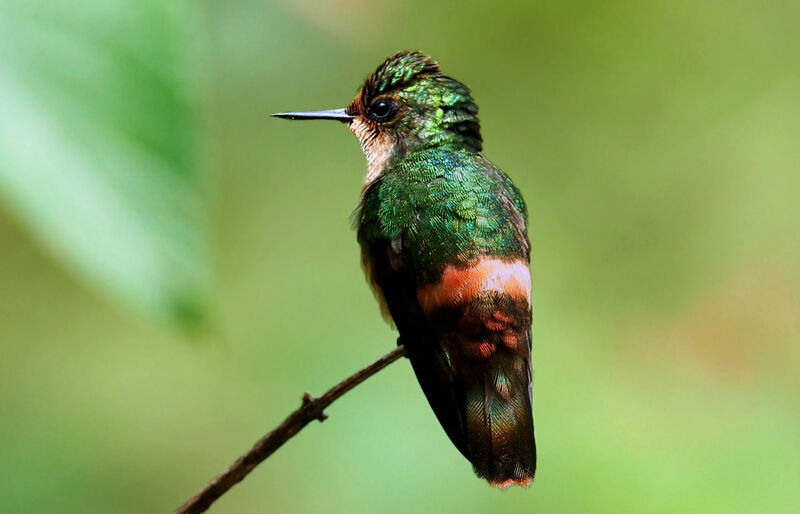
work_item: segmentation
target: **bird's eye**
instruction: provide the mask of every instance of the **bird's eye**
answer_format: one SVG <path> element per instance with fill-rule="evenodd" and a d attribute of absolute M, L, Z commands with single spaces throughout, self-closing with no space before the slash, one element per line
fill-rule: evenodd
<path fill-rule="evenodd" d="M 369 109 L 369 117 L 376 121 L 383 122 L 388 121 L 394 115 L 395 111 L 393 102 L 389 99 L 380 99 L 372 104 Z"/>

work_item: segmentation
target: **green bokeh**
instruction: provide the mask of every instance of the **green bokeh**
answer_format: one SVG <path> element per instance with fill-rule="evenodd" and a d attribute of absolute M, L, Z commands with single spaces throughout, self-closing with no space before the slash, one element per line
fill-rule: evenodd
<path fill-rule="evenodd" d="M 800 47 L 798 2 L 468 2 L 457 4 L 296 1 L 268 2 L 205 2 L 205 64 L 211 89 L 206 106 L 217 187 L 215 242 L 218 291 L 209 335 L 191 340 L 108 302 L 53 263 L 0 205 L 0 512 L 165 512 L 179 505 L 297 405 L 304 390 L 318 393 L 394 346 L 396 334 L 383 322 L 362 274 L 348 215 L 357 202 L 365 164 L 353 135 L 337 123 L 292 123 L 266 117 L 272 111 L 345 107 L 364 77 L 386 56 L 402 49 L 421 49 L 440 61 L 443 71 L 470 85 L 480 107 L 486 154 L 512 177 L 528 200 L 533 241 L 535 410 L 540 462 L 533 487 L 500 493 L 476 478 L 437 424 L 405 360 L 395 364 L 335 403 L 325 424 L 312 424 L 224 497 L 211 512 L 645 512 L 794 513 L 800 503 L 800 344 Z"/>

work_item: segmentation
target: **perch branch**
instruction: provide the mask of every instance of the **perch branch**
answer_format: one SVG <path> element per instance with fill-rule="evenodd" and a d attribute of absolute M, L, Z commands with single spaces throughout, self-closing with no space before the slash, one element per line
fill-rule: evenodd
<path fill-rule="evenodd" d="M 237 483 L 246 477 L 252 470 L 313 420 L 324 421 L 327 417 L 324 410 L 336 400 L 362 382 L 404 355 L 405 349 L 401 345 L 374 362 L 358 371 L 333 387 L 319 397 L 313 397 L 308 393 L 304 393 L 301 406 L 293 412 L 278 426 L 259 440 L 252 448 L 240 457 L 224 471 L 212 480 L 199 492 L 173 513 L 176 514 L 190 514 L 204 512 L 215 501 Z"/>

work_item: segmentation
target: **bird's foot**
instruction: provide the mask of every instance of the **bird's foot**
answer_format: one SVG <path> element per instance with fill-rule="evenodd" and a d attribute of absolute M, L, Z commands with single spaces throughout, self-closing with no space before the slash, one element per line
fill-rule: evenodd
<path fill-rule="evenodd" d="M 407 358 L 408 358 L 408 353 L 407 348 L 404 344 L 401 337 L 398 337 L 397 342 L 397 346 L 402 346 L 406 348 L 406 352 L 404 353 L 404 357 Z"/>

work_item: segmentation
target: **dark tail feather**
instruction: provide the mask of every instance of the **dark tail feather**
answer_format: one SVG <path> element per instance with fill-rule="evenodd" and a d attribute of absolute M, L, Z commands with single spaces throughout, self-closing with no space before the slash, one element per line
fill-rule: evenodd
<path fill-rule="evenodd" d="M 468 459 L 470 458 L 468 447 L 466 421 L 463 410 L 455 407 L 464 404 L 463 390 L 455 385 L 457 380 L 452 371 L 440 346 L 434 340 L 424 340 L 420 345 L 418 341 L 410 341 L 406 346 L 406 351 L 420 385 L 431 407 L 444 430 L 457 449 Z"/>
<path fill-rule="evenodd" d="M 531 402 L 529 360 L 520 354 L 508 354 L 502 355 L 496 354 L 490 358 L 484 373 L 465 377 L 466 423 L 466 434 L 471 461 L 477 475 L 486 479 L 491 484 L 502 489 L 512 485 L 528 486 L 534 477 L 536 466 L 536 452 Z"/>
<path fill-rule="evenodd" d="M 536 466 L 536 452 L 531 404 L 530 375 L 530 364 L 527 356 L 508 352 L 496 353 L 471 370 L 461 369 L 455 374 L 439 344 L 426 345 L 407 345 L 408 355 L 421 386 L 432 408 L 448 436 L 461 453 L 472 463 L 475 473 L 502 490 L 511 485 L 528 486 L 533 479 Z"/>

